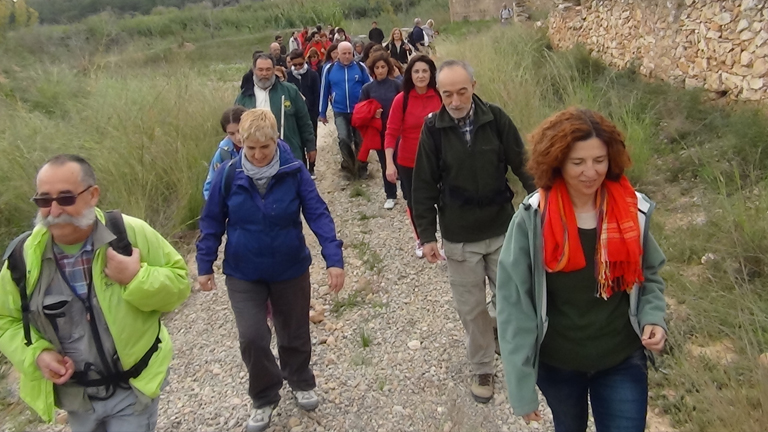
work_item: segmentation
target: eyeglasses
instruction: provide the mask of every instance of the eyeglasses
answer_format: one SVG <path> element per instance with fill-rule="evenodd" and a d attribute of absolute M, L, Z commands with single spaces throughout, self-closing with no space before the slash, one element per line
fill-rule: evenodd
<path fill-rule="evenodd" d="M 63 194 L 56 197 L 49 197 L 45 196 L 43 197 L 35 196 L 31 198 L 31 201 L 35 203 L 39 208 L 50 208 L 55 201 L 59 206 L 64 207 L 68 207 L 73 205 L 77 202 L 78 197 L 93 187 L 94 186 L 89 186 L 79 193 L 75 194 Z"/>

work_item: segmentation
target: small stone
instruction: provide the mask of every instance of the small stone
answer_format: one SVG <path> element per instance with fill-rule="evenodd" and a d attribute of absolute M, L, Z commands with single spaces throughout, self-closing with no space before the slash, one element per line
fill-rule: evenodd
<path fill-rule="evenodd" d="M 335 347 L 336 345 L 336 341 L 334 336 L 329 336 L 326 341 L 326 343 L 328 346 Z"/>
<path fill-rule="evenodd" d="M 288 426 L 291 428 L 295 428 L 301 425 L 301 421 L 297 418 L 295 417 L 291 417 L 288 421 Z"/>
<path fill-rule="evenodd" d="M 212 372 L 213 375 L 220 375 L 222 374 L 222 370 L 219 368 L 214 368 Z"/>
<path fill-rule="evenodd" d="M 234 405 L 238 405 L 242 404 L 242 400 L 239 398 L 234 398 L 230 400 L 230 404 Z"/>
<path fill-rule="evenodd" d="M 401 406 L 397 405 L 392 408 L 393 413 L 398 413 L 404 415 L 406 414 L 406 410 Z"/>
<path fill-rule="evenodd" d="M 329 322 L 327 322 L 325 326 L 325 330 L 330 332 L 336 329 L 336 326 L 333 324 Z"/>
<path fill-rule="evenodd" d="M 318 344 L 323 344 L 327 343 L 328 339 L 328 337 L 327 336 L 323 336 L 318 339 Z"/>
<path fill-rule="evenodd" d="M 716 17 L 714 21 L 718 24 L 722 26 L 723 25 L 729 24 L 733 20 L 733 16 L 729 13 L 724 13 Z"/>
<path fill-rule="evenodd" d="M 323 312 L 314 311 L 310 311 L 309 316 L 310 323 L 311 322 L 315 324 L 318 324 L 324 321 L 325 317 Z"/>
<path fill-rule="evenodd" d="M 407 346 L 412 350 L 417 350 L 421 347 L 421 343 L 417 340 L 413 340 L 409 342 L 408 341 Z"/>
<path fill-rule="evenodd" d="M 55 420 L 56 424 L 63 425 L 67 424 L 68 422 L 68 414 L 66 411 L 62 411 L 57 414 Z"/>

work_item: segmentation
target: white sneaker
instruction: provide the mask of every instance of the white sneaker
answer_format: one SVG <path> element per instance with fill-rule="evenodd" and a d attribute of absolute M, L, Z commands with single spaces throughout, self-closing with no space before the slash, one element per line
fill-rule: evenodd
<path fill-rule="evenodd" d="M 250 417 L 246 425 L 246 432 L 263 432 L 269 427 L 273 410 L 273 406 L 266 406 L 257 409 L 253 409 Z"/>
<path fill-rule="evenodd" d="M 310 411 L 315 409 L 319 406 L 319 401 L 317 396 L 313 389 L 306 391 L 294 391 L 294 394 L 297 400 L 297 402 L 300 408 L 306 411 Z"/>
<path fill-rule="evenodd" d="M 389 210 L 393 209 L 394 208 L 396 203 L 395 199 L 388 199 L 385 201 L 384 208 L 384 209 Z"/>
<path fill-rule="evenodd" d="M 420 259 L 424 257 L 423 249 L 422 246 L 419 241 L 416 242 L 415 255 Z"/>

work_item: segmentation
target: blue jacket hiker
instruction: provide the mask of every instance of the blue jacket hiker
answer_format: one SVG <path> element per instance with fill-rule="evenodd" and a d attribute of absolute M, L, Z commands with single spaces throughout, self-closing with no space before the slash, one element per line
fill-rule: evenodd
<path fill-rule="evenodd" d="M 265 194 L 261 195 L 251 179 L 243 172 L 241 155 L 221 167 L 214 174 L 207 201 L 200 219 L 201 234 L 197 244 L 197 259 L 199 274 L 212 274 L 222 236 L 226 231 L 228 239 L 224 256 L 223 273 L 241 280 L 252 281 L 278 282 L 295 278 L 306 272 L 311 262 L 311 256 L 304 239 L 300 211 L 320 242 L 322 253 L 328 267 L 343 268 L 342 243 L 336 236 L 335 225 L 326 204 L 320 196 L 305 166 L 294 157 L 288 145 L 280 139 L 278 143 L 280 167 L 268 185 Z M 230 165 L 235 172 L 230 186 L 223 185 L 225 170 Z"/>
<path fill-rule="evenodd" d="M 203 187 L 203 194 L 205 199 L 207 200 L 210 193 L 211 184 L 213 180 L 215 173 L 219 166 L 227 162 L 232 159 L 235 159 L 239 154 L 240 150 L 228 136 L 220 142 L 216 151 L 210 163 L 208 174 Z"/>
<path fill-rule="evenodd" d="M 324 69 L 321 82 L 319 114 L 320 118 L 325 118 L 330 99 L 331 107 L 334 113 L 352 113 L 356 104 L 359 100 L 362 87 L 371 80 L 366 67 L 361 63 L 354 61 L 346 65 L 338 60 Z"/>

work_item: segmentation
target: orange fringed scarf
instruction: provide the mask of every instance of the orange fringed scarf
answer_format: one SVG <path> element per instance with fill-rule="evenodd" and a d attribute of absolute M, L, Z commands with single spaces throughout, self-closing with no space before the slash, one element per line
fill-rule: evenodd
<path fill-rule="evenodd" d="M 598 296 L 605 299 L 620 291 L 630 292 L 635 283 L 643 282 L 642 261 L 642 249 L 638 216 L 638 206 L 636 193 L 625 176 L 617 181 L 605 180 L 597 195 L 598 223 L 598 239 L 595 258 Z M 541 189 L 542 197 L 540 205 L 543 215 L 543 238 L 545 267 L 548 272 L 569 272 L 579 270 L 587 265 L 580 242 L 576 217 L 564 180 L 560 177 L 548 192 Z"/>

